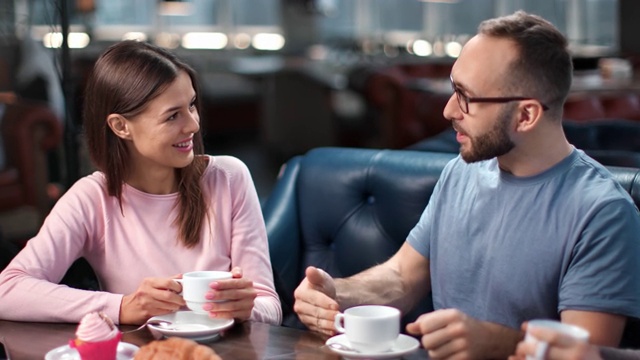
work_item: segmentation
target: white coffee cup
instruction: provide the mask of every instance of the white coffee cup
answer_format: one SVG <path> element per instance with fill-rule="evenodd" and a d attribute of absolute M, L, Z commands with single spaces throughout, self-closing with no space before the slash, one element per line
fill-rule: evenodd
<path fill-rule="evenodd" d="M 535 338 L 529 331 L 535 328 L 543 328 L 551 330 L 573 338 L 582 342 L 588 342 L 590 335 L 588 331 L 578 326 L 564 323 L 556 320 L 536 319 L 528 322 L 527 327 L 527 332 L 525 336 L 525 342 L 537 342 L 536 352 L 535 356 L 527 356 L 527 360 L 543 360 L 547 352 L 548 344 Z"/>
<path fill-rule="evenodd" d="M 203 310 L 202 308 L 205 303 L 214 302 L 205 298 L 206 293 L 211 290 L 210 284 L 215 281 L 233 278 L 232 277 L 232 273 L 227 271 L 195 271 L 184 273 L 182 279 L 173 279 L 182 285 L 182 295 L 187 305 L 187 307 L 195 313 L 203 314 L 207 314 L 207 311 Z"/>
<path fill-rule="evenodd" d="M 375 305 L 364 305 L 350 308 L 345 310 L 344 313 L 338 313 L 334 320 L 334 324 L 337 331 L 345 334 L 352 348 L 358 351 L 369 353 L 381 352 L 390 350 L 399 336 L 400 330 L 400 311 L 394 307 Z"/>

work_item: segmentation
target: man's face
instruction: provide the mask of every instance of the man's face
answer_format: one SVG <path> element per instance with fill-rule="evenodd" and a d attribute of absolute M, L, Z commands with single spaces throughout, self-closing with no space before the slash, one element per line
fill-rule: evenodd
<path fill-rule="evenodd" d="M 494 126 L 477 135 L 467 135 L 469 141 L 465 143 L 461 143 L 460 154 L 464 161 L 469 163 L 486 160 L 506 154 L 516 146 L 510 137 L 510 126 L 514 117 L 514 106 L 507 103 L 494 121 Z M 458 130 L 454 122 L 454 129 Z"/>
<path fill-rule="evenodd" d="M 457 94 L 453 93 L 444 110 L 444 117 L 452 121 L 453 128 L 458 132 L 456 138 L 460 145 L 460 154 L 465 162 L 473 162 L 485 160 L 507 154 L 516 146 L 512 138 L 512 129 L 514 128 L 518 107 L 517 103 L 469 103 L 467 114 L 459 104 Z M 511 95 L 505 85 L 504 77 L 508 75 L 509 65 L 517 54 L 515 45 L 507 40 L 493 38 L 485 36 L 477 36 L 468 42 L 452 69 L 452 79 L 459 92 L 469 97 L 502 97 Z"/>

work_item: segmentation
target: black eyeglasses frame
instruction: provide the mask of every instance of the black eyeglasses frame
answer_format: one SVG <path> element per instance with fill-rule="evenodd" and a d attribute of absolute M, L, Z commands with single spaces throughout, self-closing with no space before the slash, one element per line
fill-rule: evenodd
<path fill-rule="evenodd" d="M 456 86 L 453 80 L 452 76 L 450 76 L 450 80 L 452 88 L 456 96 L 458 104 L 462 112 L 469 115 L 469 103 L 506 103 L 514 101 L 535 100 L 539 102 L 545 111 L 549 109 L 549 107 L 536 98 L 530 97 L 513 96 L 509 97 L 471 97 L 464 94 L 461 89 Z"/>

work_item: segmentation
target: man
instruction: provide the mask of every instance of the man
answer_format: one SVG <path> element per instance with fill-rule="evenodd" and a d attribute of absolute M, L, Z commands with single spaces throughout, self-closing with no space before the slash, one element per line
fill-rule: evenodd
<path fill-rule="evenodd" d="M 617 346 L 628 317 L 640 317 L 640 238 L 640 217 L 630 197 L 613 179 L 607 170 L 567 142 L 561 124 L 563 105 L 571 85 L 572 67 L 565 37 L 546 20 L 520 11 L 512 15 L 482 22 L 477 35 L 466 44 L 452 69 L 451 78 L 454 91 L 444 110 L 444 116 L 452 121 L 460 147 L 460 156 L 447 165 L 420 220 L 398 252 L 386 262 L 346 279 L 333 279 L 322 270 L 311 267 L 306 270 L 306 277 L 295 291 L 295 312 L 310 329 L 333 335 L 333 319 L 337 311 L 359 304 L 389 304 L 407 312 L 427 291 L 432 290 L 435 311 L 422 315 L 406 328 L 408 333 L 419 335 L 431 358 L 505 358 L 512 354 L 521 338 L 520 323 L 535 318 L 554 318 L 586 328 L 595 344 Z"/>

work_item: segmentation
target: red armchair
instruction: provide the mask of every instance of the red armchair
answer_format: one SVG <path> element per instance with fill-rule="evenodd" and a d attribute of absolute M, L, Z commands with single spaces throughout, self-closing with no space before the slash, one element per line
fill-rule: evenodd
<path fill-rule="evenodd" d="M 428 92 L 415 89 L 412 84 L 421 79 L 448 79 L 451 64 L 414 64 L 412 65 L 400 65 L 382 68 L 374 70 L 365 84 L 364 93 L 365 98 L 373 108 L 379 112 L 381 147 L 393 148 L 397 149 L 406 147 L 428 137 L 434 136 L 450 126 L 450 122 L 443 118 L 442 111 L 450 97 L 450 93 L 444 93 Z"/>
<path fill-rule="evenodd" d="M 30 213 L 31 218 L 35 218 L 38 227 L 48 212 L 52 202 L 46 191 L 49 180 L 47 158 L 47 152 L 56 148 L 61 143 L 63 129 L 61 121 L 45 104 L 22 101 L 17 101 L 7 104 L 0 125 L 0 134 L 3 140 L 6 162 L 4 168 L 0 168 L 0 220 L 18 211 Z M 0 226 L 7 228 L 8 226 L 0 221 Z"/>
<path fill-rule="evenodd" d="M 570 120 L 583 121 L 607 119 L 623 119 L 636 121 L 640 121 L 640 92 L 631 90 L 606 93 L 598 93 L 576 94 L 570 95 L 565 104 L 564 111 L 564 118 Z"/>

